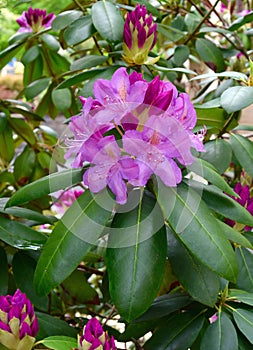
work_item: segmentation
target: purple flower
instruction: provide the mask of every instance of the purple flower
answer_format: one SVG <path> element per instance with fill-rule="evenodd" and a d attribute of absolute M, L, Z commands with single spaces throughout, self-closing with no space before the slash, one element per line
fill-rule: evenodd
<path fill-rule="evenodd" d="M 77 350 L 116 350 L 116 347 L 113 336 L 111 336 L 110 340 L 107 334 L 103 329 L 100 323 L 96 318 L 91 318 L 83 329 L 83 333 L 81 337 L 79 339 L 79 346 Z"/>
<path fill-rule="evenodd" d="M 230 196 L 231 197 L 240 204 L 247 209 L 247 211 L 253 215 L 253 197 L 250 197 L 250 189 L 248 185 L 242 186 L 241 183 L 237 183 L 234 188 L 234 192 L 238 194 L 240 197 L 241 198 Z M 234 227 L 234 226 L 236 223 L 236 222 L 230 219 L 226 218 L 225 221 L 229 226 Z M 252 229 L 253 228 L 249 226 L 245 226 L 243 230 L 248 231 Z"/>
<path fill-rule="evenodd" d="M 26 295 L 17 290 L 13 296 L 9 295 L 5 296 L 0 296 L 0 344 L 2 344 L 9 349 L 16 350 L 31 350 L 35 341 L 35 337 L 38 332 L 38 321 L 34 313 L 33 307 L 29 299 L 27 299 Z"/>
<path fill-rule="evenodd" d="M 128 13 L 126 19 L 124 27 L 124 32 L 123 36 L 124 40 L 123 46 L 124 54 L 123 58 L 124 58 L 126 62 L 132 65 L 153 64 L 159 60 L 159 57 L 152 59 L 148 58 L 149 53 L 155 45 L 157 39 L 156 28 L 156 24 L 153 23 L 152 14 L 148 15 L 146 7 L 139 4 L 137 4 L 136 8 L 131 12 Z"/>
<path fill-rule="evenodd" d="M 121 155 L 121 151 L 116 141 L 114 136 L 106 136 L 95 143 L 92 138 L 85 143 L 87 159 L 92 165 L 85 173 L 83 178 L 84 182 L 92 192 L 96 193 L 102 190 L 108 185 L 109 187 L 116 196 L 116 201 L 121 204 L 127 203 L 127 188 L 125 180 L 130 180 L 137 179 L 139 174 L 139 169 L 137 165 L 131 157 Z"/>
<path fill-rule="evenodd" d="M 56 16 L 52 13 L 48 14 L 47 16 L 46 11 L 47 10 L 38 9 L 34 9 L 31 7 L 27 10 L 29 11 L 24 11 L 20 17 L 16 20 L 17 22 L 20 26 L 19 32 L 32 32 L 36 33 L 43 28 L 47 28 L 51 27 L 51 24 L 55 17 Z"/>
<path fill-rule="evenodd" d="M 79 190 L 68 189 L 70 190 L 60 191 L 59 191 L 57 200 L 54 204 L 54 208 L 58 214 L 62 215 L 68 207 L 70 207 L 73 203 L 73 202 L 85 191 L 81 189 Z"/>

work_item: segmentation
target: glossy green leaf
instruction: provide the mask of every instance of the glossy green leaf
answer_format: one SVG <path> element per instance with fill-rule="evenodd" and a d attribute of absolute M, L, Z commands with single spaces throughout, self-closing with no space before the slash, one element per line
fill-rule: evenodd
<path fill-rule="evenodd" d="M 246 337 L 242 336 L 244 335 L 240 333 L 240 335 L 238 332 L 238 350 L 252 350 L 252 344 L 248 341 Z"/>
<path fill-rule="evenodd" d="M 41 78 L 43 74 L 44 62 L 41 54 L 39 54 L 36 59 L 31 62 L 30 63 L 25 65 L 24 69 L 23 78 L 23 84 L 25 87 L 32 83 L 34 81 Z"/>
<path fill-rule="evenodd" d="M 68 70 L 69 71 L 70 64 L 66 56 L 60 54 L 55 51 L 51 50 L 47 50 L 48 58 L 48 67 L 49 71 L 52 71 L 53 70 L 55 75 L 65 74 Z M 56 85 L 54 81 L 53 83 L 53 87 L 57 86 Z"/>
<path fill-rule="evenodd" d="M 72 96 L 70 90 L 67 88 L 63 89 L 54 89 L 52 92 L 52 100 L 55 106 L 61 111 L 65 111 L 71 107 L 72 100 Z"/>
<path fill-rule="evenodd" d="M 105 39 L 112 42 L 119 42 L 122 40 L 123 36 L 124 21 L 118 8 L 114 4 L 107 1 L 100 1 L 93 4 L 92 9 L 92 20 L 95 27 L 101 36 Z"/>
<path fill-rule="evenodd" d="M 39 56 L 40 52 L 39 46 L 36 45 L 31 47 L 26 51 L 25 52 L 23 56 L 22 55 L 21 62 L 25 65 L 26 65 L 33 61 Z"/>
<path fill-rule="evenodd" d="M 243 81 L 247 81 L 247 75 L 240 72 L 234 71 L 224 71 L 226 72 L 216 73 L 212 72 L 199 75 L 195 77 L 191 78 L 191 80 L 208 79 L 212 78 L 216 79 L 220 77 L 224 77 L 229 78 L 236 80 Z"/>
<path fill-rule="evenodd" d="M 70 67 L 71 71 L 73 71 L 91 68 L 95 67 L 99 65 L 100 65 L 108 60 L 108 57 L 104 56 L 93 55 L 90 55 L 83 57 L 73 62 Z"/>
<path fill-rule="evenodd" d="M 187 167 L 190 171 L 192 171 L 198 175 L 202 177 L 216 186 L 220 189 L 228 194 L 236 196 L 236 194 L 233 190 L 224 179 L 224 178 L 220 176 L 216 168 L 206 161 L 202 159 L 198 158 L 195 158 L 195 160 L 193 164 Z"/>
<path fill-rule="evenodd" d="M 220 130 L 222 129 L 225 123 L 225 118 L 224 111 L 220 108 L 204 108 L 198 107 L 196 108 L 197 118 L 197 125 L 203 126 L 204 125 L 214 127 Z"/>
<path fill-rule="evenodd" d="M 217 223 L 219 224 L 221 232 L 227 237 L 227 239 L 244 247 L 252 249 L 252 245 L 248 239 L 241 233 L 235 229 L 234 229 L 225 223 L 217 219 Z"/>
<path fill-rule="evenodd" d="M 68 323 L 56 317 L 43 313 L 39 312 L 35 312 L 36 315 L 38 319 L 39 325 L 39 332 L 36 338 L 39 339 L 45 339 L 46 337 L 53 336 L 61 336 L 59 335 L 68 336 L 74 338 L 76 338 L 77 334 L 77 330 L 72 327 L 68 325 Z"/>
<path fill-rule="evenodd" d="M 48 48 L 54 51 L 58 51 L 60 49 L 60 45 L 58 41 L 55 36 L 52 35 L 47 33 L 43 33 L 40 37 L 41 37 L 42 41 L 45 43 Z"/>
<path fill-rule="evenodd" d="M 37 250 L 41 249 L 43 245 L 47 239 L 43 234 L 28 227 L 16 221 L 8 219 L 0 215 L 0 239 L 6 243 L 16 248 L 21 249 L 28 249 Z"/>
<path fill-rule="evenodd" d="M 0 70 L 7 64 L 11 61 L 12 58 L 16 56 L 16 55 L 22 48 L 25 43 L 25 41 L 21 41 L 23 42 L 18 42 L 8 46 L 7 48 L 0 52 Z"/>
<path fill-rule="evenodd" d="M 231 281 L 236 281 L 238 273 L 238 269 L 236 257 L 229 242 L 223 234 L 217 230 L 217 224 L 216 220 L 212 215 L 209 209 L 199 195 L 190 187 L 183 183 L 176 188 L 169 188 L 159 181 L 158 184 L 157 195 L 158 201 L 163 211 L 165 217 L 173 229 L 179 236 L 181 240 L 184 244 L 198 260 L 211 270 L 215 272 L 224 278 Z"/>
<path fill-rule="evenodd" d="M 176 315 L 163 322 L 162 326 L 156 329 L 152 336 L 145 344 L 145 350 L 163 350 L 184 349 L 188 349 L 196 339 L 203 325 L 204 319 L 201 313 L 196 313 L 184 312 Z"/>
<path fill-rule="evenodd" d="M 196 41 L 196 49 L 201 58 L 210 68 L 216 72 L 221 72 L 225 70 L 225 66 L 223 57 L 221 52 L 219 48 L 212 42 L 208 40 L 202 38 L 198 38 Z"/>
<path fill-rule="evenodd" d="M 230 144 L 226 141 L 222 139 L 216 139 L 205 143 L 205 153 L 201 153 L 200 157 L 213 165 L 218 171 L 221 174 L 228 168 L 232 159 L 232 150 Z"/>
<path fill-rule="evenodd" d="M 105 71 L 105 69 L 94 69 L 74 75 L 71 77 L 67 79 L 57 86 L 57 89 L 67 88 L 80 83 L 88 80 L 94 77 L 103 71 Z"/>
<path fill-rule="evenodd" d="M 49 238 L 39 259 L 35 275 L 35 286 L 40 295 L 47 294 L 51 289 L 55 287 L 67 278 L 79 264 L 84 256 L 92 247 L 96 243 L 98 238 L 104 229 L 105 224 L 111 215 L 111 211 L 115 203 L 112 199 L 107 198 L 105 193 L 103 192 L 93 196 L 87 189 L 72 205 L 65 213 L 54 229 Z"/>
<path fill-rule="evenodd" d="M 234 309 L 233 314 L 234 319 L 237 325 L 240 330 L 250 342 L 252 345 L 253 343 L 253 334 L 252 330 L 253 326 L 253 312 L 248 310 L 241 309 L 237 308 L 239 309 Z"/>
<path fill-rule="evenodd" d="M 235 134 L 231 134 L 231 145 L 234 153 L 237 159 L 243 168 L 252 176 L 253 176 L 253 142 L 246 138 L 241 135 Z"/>
<path fill-rule="evenodd" d="M 0 212 L 3 213 L 21 218 L 24 218 L 34 222 L 34 223 L 43 224 L 48 223 L 52 224 L 58 220 L 53 216 L 49 215 L 44 215 L 36 211 L 31 210 L 26 208 L 18 207 L 13 207 L 5 209 L 2 209 L 0 204 Z"/>
<path fill-rule="evenodd" d="M 241 110 L 246 107 L 252 104 L 253 102 L 253 87 L 251 86 L 233 86 L 224 91 L 221 96 L 221 105 L 227 112 L 228 113 L 232 113 Z"/>
<path fill-rule="evenodd" d="M 112 225 L 112 231 L 110 232 L 106 257 L 109 278 L 110 294 L 117 308 L 122 316 L 128 321 L 135 319 L 146 311 L 154 300 L 161 285 L 165 268 L 166 254 L 166 233 L 163 224 L 163 219 L 159 208 L 154 199 L 144 194 L 142 198 L 140 191 L 135 191 L 138 203 L 133 210 L 128 210 L 128 204 L 122 208 L 122 213 L 115 215 Z M 131 198 L 127 202 L 132 203 Z"/>
<path fill-rule="evenodd" d="M 80 168 L 78 169 L 70 169 L 57 173 L 52 174 L 31 183 L 21 188 L 16 192 L 14 194 L 7 203 L 7 207 L 19 205 L 25 203 L 34 199 L 42 197 L 47 194 L 49 194 L 68 187 L 78 183 L 78 182 L 82 181 L 83 170 Z"/>
<path fill-rule="evenodd" d="M 14 147 L 14 143 L 13 139 L 12 130 L 10 126 L 8 125 L 6 125 L 5 130 L 5 132 L 0 135 L 0 158 L 7 163 L 9 163 L 12 159 L 14 155 L 15 150 Z"/>
<path fill-rule="evenodd" d="M 23 119 L 19 118 L 10 118 L 9 123 L 10 125 L 17 135 L 18 135 L 23 139 L 30 145 L 32 146 L 35 145 L 36 141 L 36 139 L 32 129 L 31 128 Z"/>
<path fill-rule="evenodd" d="M 4 248 L 0 246 L 0 295 L 6 295 L 8 291 L 8 284 L 9 272 L 9 268 L 7 258 L 7 256 Z"/>
<path fill-rule="evenodd" d="M 47 89 L 51 80 L 51 78 L 41 78 L 29 84 L 25 89 L 25 95 L 28 100 L 32 99 L 38 95 L 43 91 Z"/>
<path fill-rule="evenodd" d="M 42 311 L 48 311 L 49 302 L 48 297 L 44 296 L 42 297 L 37 294 L 34 288 L 33 281 L 34 274 L 36 266 L 36 262 L 33 258 L 21 251 L 15 254 L 12 261 L 12 268 L 14 276 L 15 281 L 17 286 L 22 292 L 26 293 L 27 296 L 35 306 L 37 308 Z"/>
<path fill-rule="evenodd" d="M 64 11 L 57 15 L 53 22 L 52 23 L 52 29 L 55 31 L 60 30 L 68 26 L 73 22 L 82 16 L 82 11 L 76 10 L 70 10 L 68 11 Z"/>
<path fill-rule="evenodd" d="M 216 303 L 218 296 L 220 285 L 219 279 L 217 275 L 199 262 L 194 256 L 185 246 L 181 240 L 179 236 L 174 236 L 171 231 L 168 236 L 168 256 L 174 273 L 187 292 L 196 300 L 201 303 L 207 305 L 212 306 Z"/>
<path fill-rule="evenodd" d="M 230 289 L 229 292 L 229 299 L 230 297 L 232 301 L 235 300 L 241 301 L 240 302 L 248 305 L 253 306 L 253 293 L 248 293 L 242 290 L 234 289 Z"/>
<path fill-rule="evenodd" d="M 241 247 L 237 247 L 235 251 L 237 258 L 238 262 L 239 274 L 237 281 L 235 285 L 235 288 L 240 289 L 242 289 L 248 292 L 253 292 L 253 256 L 251 252 L 245 248 Z"/>
<path fill-rule="evenodd" d="M 69 46 L 78 44 L 79 43 L 86 40 L 92 36 L 96 31 L 96 30 L 93 25 L 91 16 L 87 14 L 87 16 L 79 18 L 70 24 L 64 32 L 63 36 L 66 42 Z"/>
<path fill-rule="evenodd" d="M 238 350 L 238 340 L 236 331 L 234 326 L 232 322 L 228 316 L 223 312 L 219 312 L 217 320 L 213 323 L 209 325 L 205 333 L 202 341 L 200 350 Z"/>
<path fill-rule="evenodd" d="M 239 29 L 239 28 L 247 23 L 249 23 L 253 21 L 253 12 L 250 12 L 236 19 L 231 25 L 228 29 L 231 31 L 235 31 Z"/>
<path fill-rule="evenodd" d="M 181 309 L 192 302 L 191 298 L 187 295 L 180 292 L 174 292 L 164 295 L 163 295 L 155 299 L 150 308 L 141 316 L 133 321 L 134 325 L 135 324 L 142 322 L 151 321 L 155 319 L 161 318 Z"/>
<path fill-rule="evenodd" d="M 26 147 L 22 153 L 16 158 L 14 165 L 14 175 L 17 182 L 21 186 L 26 184 L 29 180 L 34 170 L 35 164 L 35 154 L 34 150 L 28 147 Z"/>
<path fill-rule="evenodd" d="M 176 65 L 179 66 L 183 65 L 184 62 L 188 59 L 190 52 L 188 46 L 184 45 L 177 45 L 175 49 L 173 60 Z"/>
<path fill-rule="evenodd" d="M 8 44 L 11 45 L 17 43 L 15 42 L 23 41 L 23 39 L 27 39 L 27 38 L 32 35 L 31 34 L 30 32 L 25 32 L 21 33 L 17 32 L 15 34 L 11 36 L 8 40 Z"/>
<path fill-rule="evenodd" d="M 47 348 L 57 350 L 67 350 L 78 347 L 77 346 L 77 339 L 72 338 L 64 336 L 50 336 L 52 337 L 48 337 L 40 341 L 40 343 L 47 347 Z"/>

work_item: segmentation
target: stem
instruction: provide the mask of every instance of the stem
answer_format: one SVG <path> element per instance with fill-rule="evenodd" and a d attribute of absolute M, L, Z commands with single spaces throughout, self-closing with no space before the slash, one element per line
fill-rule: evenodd
<path fill-rule="evenodd" d="M 234 114 L 234 113 L 235 112 L 231 113 L 230 117 L 228 118 L 219 134 L 218 134 L 217 138 L 221 137 L 223 134 L 224 133 L 225 133 L 227 128 L 233 120 Z"/>

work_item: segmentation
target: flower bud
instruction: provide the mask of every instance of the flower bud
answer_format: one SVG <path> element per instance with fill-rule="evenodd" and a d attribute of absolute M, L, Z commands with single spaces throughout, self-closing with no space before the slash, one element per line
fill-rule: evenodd
<path fill-rule="evenodd" d="M 156 29 L 156 25 L 153 21 L 152 14 L 148 15 L 147 10 L 145 6 L 141 6 L 138 4 L 134 11 L 128 13 L 127 16 L 124 27 L 124 38 L 123 49 L 124 53 L 123 57 L 126 62 L 131 65 L 152 64 L 158 61 L 159 57 L 154 58 L 152 59 L 148 57 L 149 52 L 151 51 L 155 44 L 157 39 Z"/>
<path fill-rule="evenodd" d="M 5 296 L 0 296 L 0 343 L 10 350 L 31 350 L 35 341 L 35 337 L 38 331 L 38 321 L 34 313 L 33 307 L 30 301 L 25 294 L 20 292 L 18 289 L 13 296 L 9 295 Z"/>
<path fill-rule="evenodd" d="M 32 7 L 31 7 L 27 10 L 29 11 L 24 11 L 20 17 L 16 20 L 17 22 L 20 26 L 19 32 L 32 32 L 36 33 L 40 30 L 44 28 L 48 28 L 52 25 L 51 24 L 55 17 L 56 16 L 52 13 L 48 14 L 47 16 L 46 11 L 47 10 L 37 9 L 32 9 Z"/>

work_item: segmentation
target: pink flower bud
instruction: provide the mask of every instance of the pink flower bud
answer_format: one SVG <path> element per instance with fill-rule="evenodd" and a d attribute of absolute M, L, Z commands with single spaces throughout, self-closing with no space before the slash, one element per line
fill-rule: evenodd
<path fill-rule="evenodd" d="M 32 9 L 32 7 L 31 7 L 27 10 L 29 11 L 24 11 L 20 17 L 16 20 L 17 22 L 20 26 L 19 32 L 33 32 L 35 33 L 44 28 L 48 28 L 52 25 L 51 24 L 55 17 L 56 16 L 52 13 L 48 14 L 47 16 L 46 11 L 47 10 L 37 9 Z"/>

